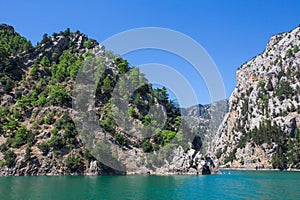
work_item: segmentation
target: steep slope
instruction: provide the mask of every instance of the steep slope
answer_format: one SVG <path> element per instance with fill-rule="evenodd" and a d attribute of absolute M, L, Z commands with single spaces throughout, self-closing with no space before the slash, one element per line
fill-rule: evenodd
<path fill-rule="evenodd" d="M 278 168 L 282 169 L 291 168 L 300 168 L 300 137 L 299 133 L 300 121 L 300 103 L 299 99 L 300 91 L 300 26 L 291 31 L 272 36 L 263 53 L 255 57 L 241 66 L 238 70 L 236 75 L 237 79 L 237 85 L 232 94 L 229 100 L 229 113 L 226 115 L 217 135 L 214 140 L 214 146 L 213 151 L 218 164 L 222 166 L 242 168 Z"/>
<path fill-rule="evenodd" d="M 55 33 L 50 38 L 46 33 L 38 45 L 33 48 L 27 40 L 16 33 L 13 27 L 6 25 L 1 25 L 1 35 L 0 86 L 0 175 L 51 175 L 74 174 L 153 173 L 210 173 L 214 165 L 211 159 L 201 152 L 202 142 L 200 136 L 192 132 L 189 123 L 185 121 L 179 109 L 169 100 L 167 90 L 163 88 L 153 89 L 136 67 L 131 67 L 127 61 L 106 50 L 94 40 L 79 32 L 72 32 L 68 29 L 63 32 Z M 90 88 L 80 90 L 84 85 L 76 85 L 78 72 L 84 71 L 93 72 L 88 67 L 92 62 L 96 70 L 103 69 L 100 74 L 96 73 L 98 81 L 95 91 L 92 95 L 95 100 L 92 104 L 86 105 L 89 99 L 85 94 Z M 84 122 L 91 120 L 91 116 L 95 118 L 101 130 L 94 133 L 91 126 L 86 129 L 79 126 Z M 160 115 L 165 117 L 165 121 L 152 116 L 159 115 L 161 110 L 165 112 Z M 78 110 L 88 108 L 78 116 Z M 73 110 L 79 104 L 82 108 Z M 154 115 L 152 107 L 163 108 L 154 110 Z M 87 77 L 83 81 L 91 81 Z M 119 91 L 115 95 L 116 87 Z"/>

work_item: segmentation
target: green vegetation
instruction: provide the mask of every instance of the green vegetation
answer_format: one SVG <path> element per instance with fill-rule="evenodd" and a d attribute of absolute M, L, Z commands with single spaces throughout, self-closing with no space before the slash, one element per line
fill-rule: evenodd
<path fill-rule="evenodd" d="M 44 34 L 41 42 L 33 49 L 30 42 L 16 33 L 2 30 L 0 34 L 0 74 L 1 92 L 12 98 L 11 102 L 6 102 L 5 106 L 0 107 L 0 133 L 6 140 L 0 149 L 5 158 L 0 161 L 0 166 L 6 165 L 12 167 L 15 163 L 17 156 L 24 156 L 24 163 L 36 157 L 36 146 L 40 151 L 44 159 L 52 161 L 56 167 L 68 168 L 72 172 L 77 172 L 87 163 L 95 159 L 89 151 L 82 149 L 82 140 L 78 137 L 75 125 L 71 118 L 72 98 L 73 88 L 77 74 L 81 66 L 86 70 L 84 63 L 91 61 L 96 67 L 103 70 L 96 89 L 95 111 L 102 129 L 112 142 L 122 148 L 140 148 L 145 152 L 150 152 L 169 147 L 174 147 L 173 141 L 177 144 L 184 140 L 184 135 L 179 131 L 182 120 L 178 106 L 175 102 L 169 99 L 169 95 L 166 88 L 153 88 L 151 84 L 148 84 L 138 67 L 131 67 L 128 61 L 108 51 L 104 54 L 114 61 L 115 67 L 106 68 L 106 58 L 90 59 L 95 57 L 91 49 L 98 43 L 94 40 L 83 37 L 82 44 L 78 45 L 74 41 L 78 33 L 73 33 L 68 29 L 59 33 L 53 33 L 53 37 Z M 112 93 L 118 83 L 120 90 L 120 98 L 129 105 L 123 113 L 119 112 L 121 119 L 135 125 L 142 131 L 144 138 L 134 139 L 128 136 L 126 127 L 121 127 L 116 121 L 112 111 L 118 110 L 112 98 Z M 156 114 L 150 113 L 151 107 L 159 104 L 165 109 L 167 117 L 163 127 L 155 128 L 160 122 L 152 116 Z M 18 60 L 8 58 L 24 51 L 32 52 L 32 61 L 25 65 Z M 63 35 L 67 45 L 56 50 L 56 40 Z M 99 144 L 95 146 L 95 151 L 107 154 L 112 153 Z M 162 162 L 164 158 L 160 157 L 157 162 Z M 23 155 L 13 153 L 21 151 Z M 87 100 L 84 95 L 82 101 Z"/>
<path fill-rule="evenodd" d="M 3 153 L 4 154 L 5 164 L 9 167 L 10 167 L 15 163 L 16 155 L 12 150 L 8 150 Z"/>
<path fill-rule="evenodd" d="M 125 60 L 119 57 L 118 57 L 114 59 L 114 61 L 118 68 L 118 71 L 122 74 L 123 74 L 129 71 L 130 67 L 129 66 L 129 62 L 128 64 L 127 60 Z"/>
<path fill-rule="evenodd" d="M 88 40 L 84 42 L 83 46 L 86 48 L 90 49 L 94 47 L 97 42 L 96 41 L 92 39 L 88 39 Z"/>
<path fill-rule="evenodd" d="M 6 142 L 6 145 L 11 147 L 16 148 L 20 147 L 26 144 L 32 144 L 32 143 L 34 140 L 34 135 L 31 130 L 27 130 L 25 126 L 21 126 L 21 127 L 17 129 L 15 133 L 11 135 L 12 136 L 8 138 Z M 4 129 L 9 129 L 7 128 L 9 127 L 5 127 Z M 10 129 L 13 127 L 8 128 Z M 16 129 L 16 126 L 15 128 L 12 129 Z"/>
<path fill-rule="evenodd" d="M 296 53 L 299 51 L 299 48 L 296 44 L 293 48 L 293 52 Z"/>
<path fill-rule="evenodd" d="M 295 167 L 300 161 L 300 136 L 299 131 L 297 127 L 294 132 L 293 132 L 288 135 L 284 134 L 280 127 L 268 120 L 264 121 L 266 122 L 260 124 L 259 127 L 256 127 L 252 130 L 248 132 L 243 134 L 240 138 L 237 145 L 229 154 L 224 161 L 225 163 L 233 161 L 237 157 L 235 155 L 238 148 L 244 148 L 247 142 L 257 145 L 262 145 L 264 142 L 271 146 L 275 144 L 276 146 L 276 150 L 272 158 L 271 162 L 274 168 L 283 169 L 287 169 L 288 166 L 292 166 Z M 222 152 L 220 150 L 216 156 L 221 156 Z"/>
<path fill-rule="evenodd" d="M 4 61 L 3 60 L 8 57 L 24 51 L 26 51 L 32 48 L 31 42 L 26 40 L 27 39 L 21 36 L 17 33 L 12 31 L 13 30 L 7 30 L 3 29 L 5 30 L 0 30 L 0 61 Z"/>
<path fill-rule="evenodd" d="M 292 56 L 293 54 L 293 48 L 292 50 L 291 48 L 287 50 L 286 53 L 286 57 L 288 58 Z"/>
<path fill-rule="evenodd" d="M 123 146 L 126 146 L 127 144 L 127 139 L 124 135 L 117 133 L 114 137 L 115 143 L 116 141 L 119 145 Z"/>
<path fill-rule="evenodd" d="M 78 155 L 75 156 L 73 155 L 69 156 L 65 159 L 65 166 L 69 168 L 71 171 L 72 172 L 78 171 L 79 168 L 80 170 L 81 164 L 81 157 Z"/>
<path fill-rule="evenodd" d="M 229 154 L 227 157 L 225 157 L 224 163 L 232 162 L 235 158 L 236 159 L 235 153 L 236 155 L 237 148 L 234 148 Z"/>
<path fill-rule="evenodd" d="M 280 101 L 284 100 L 286 98 L 290 98 L 294 93 L 293 89 L 291 87 L 289 82 L 282 80 L 278 85 L 278 87 L 276 89 L 276 94 Z"/>
<path fill-rule="evenodd" d="M 142 146 L 143 151 L 147 153 L 152 151 L 153 149 L 152 145 L 147 139 L 143 141 Z"/>

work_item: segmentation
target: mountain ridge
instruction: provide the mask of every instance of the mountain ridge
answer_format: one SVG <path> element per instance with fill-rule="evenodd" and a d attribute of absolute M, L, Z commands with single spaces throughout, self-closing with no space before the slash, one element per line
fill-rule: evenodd
<path fill-rule="evenodd" d="M 156 173 L 165 174 L 207 174 L 214 170 L 214 165 L 211 159 L 206 157 L 206 152 L 200 152 L 202 145 L 201 137 L 197 136 L 193 139 L 193 133 L 182 132 L 180 128 L 185 126 L 179 109 L 169 99 L 165 88 L 152 89 L 140 74 L 138 68 L 129 66 L 128 62 L 122 58 L 115 55 L 79 31 L 73 32 L 68 29 L 59 33 L 53 33 L 51 38 L 45 33 L 42 40 L 37 46 L 32 46 L 8 25 L 2 25 L 0 42 L 3 58 L 0 63 L 0 92 L 1 96 L 0 105 L 0 151 L 0 175 L 68 175 L 83 174 L 87 175 L 108 174 Z M 72 98 L 77 72 L 89 62 L 95 64 L 97 68 L 104 68 L 97 86 L 94 112 L 99 119 L 101 129 L 107 138 L 107 142 L 104 146 L 94 141 L 92 145 L 84 142 L 93 137 L 87 138 L 79 134 L 77 124 L 73 120 Z M 125 84 L 120 82 L 119 87 L 124 87 L 119 95 L 121 99 L 127 101 L 126 110 L 118 113 L 121 117 L 116 117 L 113 113 L 112 92 L 117 82 L 124 77 L 128 77 L 130 81 Z M 163 105 L 167 118 L 164 126 L 154 130 L 150 126 L 157 126 L 158 122 L 151 118 L 149 107 Z M 137 132 L 136 128 L 130 128 L 131 123 L 136 124 L 141 128 L 142 134 L 152 134 L 144 139 L 133 137 L 132 133 Z M 126 168 L 115 169 L 111 166 L 116 160 L 115 154 L 117 159 Z M 132 96 L 128 98 L 129 88 L 139 86 Z M 16 50 L 10 53 L 8 51 L 10 45 L 16 46 Z M 23 43 L 15 42 L 14 37 L 22 38 Z M 18 50 L 18 45 L 25 43 L 25 49 Z M 121 128 L 116 122 L 126 122 Z M 108 160 L 103 159 L 100 155 L 107 155 Z M 76 100 L 82 100 L 79 95 Z M 93 136 L 98 137 L 99 133 Z"/>

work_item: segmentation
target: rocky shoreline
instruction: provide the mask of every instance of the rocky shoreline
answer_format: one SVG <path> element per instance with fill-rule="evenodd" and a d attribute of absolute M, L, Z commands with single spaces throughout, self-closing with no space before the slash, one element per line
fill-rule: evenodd
<path fill-rule="evenodd" d="M 300 172 L 300 169 L 290 169 L 282 170 L 278 169 L 264 168 L 248 168 L 244 167 L 246 168 L 219 168 L 220 171 L 224 170 L 228 171 L 226 170 L 237 171 L 291 171 Z"/>

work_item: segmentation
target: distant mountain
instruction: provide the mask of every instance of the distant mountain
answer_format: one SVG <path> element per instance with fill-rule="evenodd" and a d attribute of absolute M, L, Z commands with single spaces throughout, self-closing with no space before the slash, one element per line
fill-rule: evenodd
<path fill-rule="evenodd" d="M 216 135 L 218 131 L 218 129 L 223 120 L 225 115 L 228 111 L 228 101 L 226 100 L 220 100 L 222 101 L 213 102 L 212 104 L 202 105 L 201 104 L 189 107 L 190 108 L 182 108 L 181 111 L 182 115 L 185 116 L 190 128 L 194 134 L 200 136 L 203 143 L 203 145 L 201 151 L 205 154 L 207 154 L 211 147 L 211 143 L 213 139 Z"/>
<path fill-rule="evenodd" d="M 286 169 L 293 168 L 300 169 L 300 136 L 299 132 L 300 122 L 300 103 L 299 99 L 300 91 L 300 26 L 291 31 L 272 36 L 265 49 L 264 52 L 242 65 L 237 72 L 237 84 L 229 100 L 229 110 L 219 131 L 213 142 L 215 159 L 220 166 L 242 168 L 273 168 Z"/>

